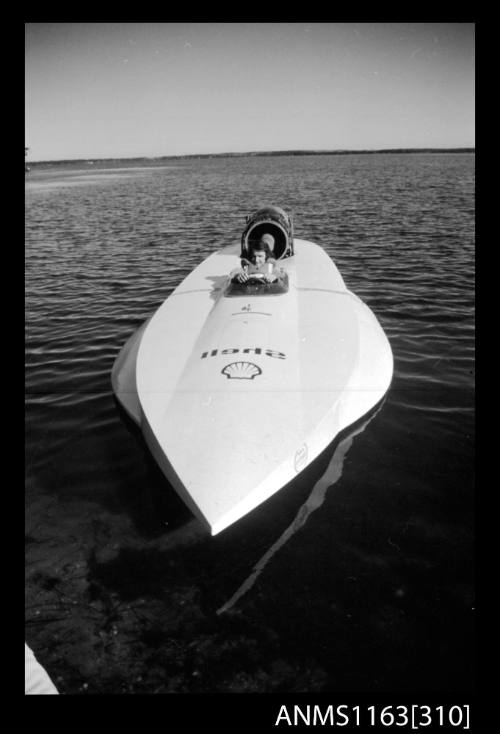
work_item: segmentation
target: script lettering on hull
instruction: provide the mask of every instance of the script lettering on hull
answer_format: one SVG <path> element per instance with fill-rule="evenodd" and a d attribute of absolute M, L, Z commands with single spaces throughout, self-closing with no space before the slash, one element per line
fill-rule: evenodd
<path fill-rule="evenodd" d="M 269 357 L 281 359 L 286 359 L 285 353 L 267 348 L 255 347 L 242 348 L 244 349 L 236 348 L 227 348 L 222 350 L 214 349 L 210 351 L 206 351 L 201 354 L 201 359 L 212 357 L 219 355 L 225 356 L 239 353 L 246 354 L 265 355 Z"/>

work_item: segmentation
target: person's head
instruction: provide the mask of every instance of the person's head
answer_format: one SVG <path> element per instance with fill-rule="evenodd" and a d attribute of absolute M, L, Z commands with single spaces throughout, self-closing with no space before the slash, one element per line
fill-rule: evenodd
<path fill-rule="evenodd" d="M 274 246 L 274 237 L 271 235 L 266 233 L 260 237 L 260 239 L 250 244 L 250 258 L 253 263 L 258 266 L 262 265 L 272 254 L 272 250 Z"/>

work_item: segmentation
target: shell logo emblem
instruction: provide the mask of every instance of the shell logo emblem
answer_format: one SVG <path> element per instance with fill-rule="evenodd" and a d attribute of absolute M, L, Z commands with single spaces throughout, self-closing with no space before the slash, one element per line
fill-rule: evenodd
<path fill-rule="evenodd" d="M 253 363 L 244 361 L 238 361 L 227 365 L 220 371 L 229 379 L 253 379 L 262 373 L 262 369 Z"/>

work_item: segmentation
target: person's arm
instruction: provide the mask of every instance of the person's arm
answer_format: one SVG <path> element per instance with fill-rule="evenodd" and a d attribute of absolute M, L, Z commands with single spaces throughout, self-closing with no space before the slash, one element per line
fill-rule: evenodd
<path fill-rule="evenodd" d="M 268 282 L 273 282 L 277 280 L 277 271 L 276 260 L 273 258 L 268 258 L 265 264 L 265 280 Z"/>
<path fill-rule="evenodd" d="M 246 282 L 248 279 L 248 273 L 250 262 L 242 257 L 241 263 L 241 267 L 234 270 L 230 273 L 231 280 L 235 280 L 238 282 Z"/>

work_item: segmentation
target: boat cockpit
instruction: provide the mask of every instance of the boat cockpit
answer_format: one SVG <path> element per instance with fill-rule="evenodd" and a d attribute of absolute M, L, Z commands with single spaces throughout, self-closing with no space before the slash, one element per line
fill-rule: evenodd
<path fill-rule="evenodd" d="M 243 263 L 248 264 L 251 254 L 251 243 L 260 239 L 264 234 L 271 234 L 274 242 L 271 254 L 274 261 L 280 261 L 293 255 L 293 220 L 283 209 L 273 206 L 267 206 L 258 210 L 253 214 L 246 217 L 246 225 L 242 235 L 240 256 Z M 248 280 L 242 283 L 232 279 L 227 285 L 223 294 L 228 297 L 237 296 L 279 295 L 288 292 L 289 288 L 288 275 L 285 270 L 275 265 L 277 278 L 269 283 L 263 274 L 257 272 L 249 275 Z"/>

